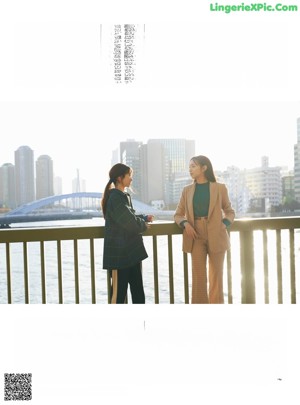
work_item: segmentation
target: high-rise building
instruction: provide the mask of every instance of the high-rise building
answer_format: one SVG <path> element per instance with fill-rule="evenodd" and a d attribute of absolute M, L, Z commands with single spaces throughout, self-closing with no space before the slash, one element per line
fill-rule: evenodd
<path fill-rule="evenodd" d="M 189 175 L 189 161 L 195 154 L 195 141 L 182 138 L 178 139 L 151 139 L 148 141 L 148 145 L 155 144 L 160 144 L 163 146 L 164 160 L 164 173 L 162 174 L 164 177 L 165 203 L 170 208 L 174 208 L 179 201 L 182 190 L 183 187 L 191 182 L 191 179 Z"/>
<path fill-rule="evenodd" d="M 112 153 L 111 166 L 112 166 L 120 162 L 120 157 L 119 148 L 115 148 L 117 149 L 114 149 Z M 108 168 L 107 171 L 107 175 L 108 177 L 108 173 L 110 168 Z"/>
<path fill-rule="evenodd" d="M 164 152 L 167 160 L 166 164 L 168 169 L 168 174 L 169 178 L 173 175 L 179 173 L 182 175 L 182 173 L 188 173 L 189 163 L 190 159 L 195 155 L 195 140 L 179 139 L 150 139 L 147 143 L 161 143 L 164 147 Z"/>
<path fill-rule="evenodd" d="M 165 201 L 165 186 L 164 182 L 165 176 L 165 165 L 164 148 L 162 144 L 158 143 L 149 143 L 140 147 L 141 176 L 141 192 L 140 197 L 143 202 L 150 204 L 154 201 Z"/>
<path fill-rule="evenodd" d="M 63 193 L 62 182 L 62 178 L 59 176 L 54 176 L 54 194 L 57 195 L 61 195 Z"/>
<path fill-rule="evenodd" d="M 294 175 L 293 171 L 289 171 L 289 172 L 283 174 L 282 177 L 282 188 L 283 198 L 283 202 L 287 202 L 293 200 L 295 200 L 295 190 L 294 179 Z"/>
<path fill-rule="evenodd" d="M 300 201 L 300 118 L 298 118 L 297 121 L 297 142 L 294 146 L 294 180 L 295 194 L 295 198 L 299 203 Z"/>
<path fill-rule="evenodd" d="M 257 168 L 246 170 L 246 184 L 249 189 L 251 194 L 251 198 L 256 199 L 265 199 L 266 205 L 275 206 L 279 206 L 282 202 L 282 192 L 281 167 L 269 167 L 268 157 L 262 157 L 262 166 Z"/>
<path fill-rule="evenodd" d="M 28 146 L 20 146 L 15 152 L 15 169 L 16 191 L 16 202 L 18 206 L 31 202 L 35 200 L 34 167 L 34 153 L 32 149 Z"/>
<path fill-rule="evenodd" d="M 159 205 L 165 205 L 170 206 L 178 203 L 183 187 L 192 181 L 188 173 L 189 161 L 195 154 L 195 141 L 183 139 L 150 139 L 145 145 L 132 139 L 128 140 L 120 143 L 120 161 L 133 169 L 133 178 L 132 187 L 135 199 L 139 199 L 146 203 L 159 202 Z"/>
<path fill-rule="evenodd" d="M 135 141 L 134 139 L 127 139 L 129 140 L 120 143 L 120 162 L 127 165 L 133 169 L 133 175 L 132 188 L 135 194 L 135 199 L 140 199 L 141 189 L 141 172 L 140 151 L 139 149 L 142 144 L 142 142 Z"/>
<path fill-rule="evenodd" d="M 42 155 L 37 158 L 36 164 L 36 198 L 37 200 L 48 197 L 54 195 L 54 185 L 53 166 L 53 162 L 51 158 L 47 155 Z"/>
<path fill-rule="evenodd" d="M 3 207 L 12 209 L 16 208 L 16 195 L 15 172 L 15 166 L 10 163 L 4 163 L 0 168 L 0 205 Z"/>
<path fill-rule="evenodd" d="M 186 185 L 191 184 L 192 180 L 189 174 L 187 173 L 176 173 L 178 174 L 174 175 L 172 180 L 167 182 L 166 185 L 166 198 L 165 200 L 168 208 L 170 209 L 174 209 L 176 208 L 180 198 L 183 189 Z"/>
<path fill-rule="evenodd" d="M 217 181 L 223 182 L 227 187 L 230 201 L 232 206 L 237 214 L 246 214 L 249 208 L 250 196 L 251 194 L 249 189 L 246 184 L 246 170 L 241 170 L 237 167 L 233 166 L 229 166 L 224 172 L 215 172 L 216 178 L 217 176 Z"/>

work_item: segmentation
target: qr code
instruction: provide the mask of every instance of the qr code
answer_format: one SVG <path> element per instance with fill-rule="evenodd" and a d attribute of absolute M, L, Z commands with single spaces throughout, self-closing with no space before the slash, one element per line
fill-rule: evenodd
<path fill-rule="evenodd" d="M 17 400 L 32 400 L 32 373 L 26 374 L 14 374 L 4 373 L 5 391 L 4 401 Z"/>

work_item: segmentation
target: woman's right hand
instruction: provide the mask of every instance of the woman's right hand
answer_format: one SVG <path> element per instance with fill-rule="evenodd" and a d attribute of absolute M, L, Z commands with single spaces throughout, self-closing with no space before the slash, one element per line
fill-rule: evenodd
<path fill-rule="evenodd" d="M 192 225 L 188 222 L 187 221 L 184 225 L 185 231 L 187 236 L 193 239 L 196 239 L 197 238 L 197 234 L 195 230 Z"/>

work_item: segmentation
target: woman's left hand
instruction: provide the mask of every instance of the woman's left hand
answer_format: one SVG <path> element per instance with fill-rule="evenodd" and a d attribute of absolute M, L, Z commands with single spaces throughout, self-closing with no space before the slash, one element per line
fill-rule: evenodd
<path fill-rule="evenodd" d="M 153 222 L 154 218 L 154 215 L 147 215 L 147 222 Z"/>

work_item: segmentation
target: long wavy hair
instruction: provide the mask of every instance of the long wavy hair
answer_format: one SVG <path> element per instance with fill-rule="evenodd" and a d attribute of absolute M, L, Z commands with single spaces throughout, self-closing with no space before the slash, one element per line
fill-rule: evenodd
<path fill-rule="evenodd" d="M 214 173 L 212 164 L 210 160 L 205 156 L 201 155 L 193 157 L 190 159 L 193 160 L 196 165 L 203 166 L 207 166 L 207 169 L 204 173 L 206 178 L 209 182 L 216 182 L 216 178 Z"/>
<path fill-rule="evenodd" d="M 124 178 L 126 174 L 130 174 L 133 170 L 128 166 L 122 163 L 118 163 L 113 166 L 112 167 L 109 172 L 109 180 L 105 188 L 101 201 L 101 205 L 104 218 L 105 218 L 106 212 L 106 208 L 109 195 L 110 192 L 112 188 L 115 188 L 118 176 L 119 177 Z"/>

